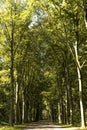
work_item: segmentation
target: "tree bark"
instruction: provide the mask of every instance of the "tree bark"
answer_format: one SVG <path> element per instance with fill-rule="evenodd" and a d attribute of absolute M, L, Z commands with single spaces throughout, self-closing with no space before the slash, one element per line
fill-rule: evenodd
<path fill-rule="evenodd" d="M 11 46 L 11 61 L 10 74 L 10 119 L 9 120 L 10 126 L 13 126 L 14 120 L 14 58 L 13 49 L 14 43 L 13 34 L 13 30 L 12 28 L 12 33 Z"/>
<path fill-rule="evenodd" d="M 87 30 L 87 1 L 85 0 L 83 0 L 84 13 L 84 20 L 86 28 Z"/>
<path fill-rule="evenodd" d="M 15 119 L 14 110 L 14 29 L 15 25 L 13 17 L 13 5 L 11 5 L 11 13 L 10 11 L 11 15 L 11 30 L 10 43 L 10 60 L 11 64 L 10 65 L 10 113 L 9 122 L 10 126 L 13 126 L 14 124 L 14 119 L 15 121 L 14 117 Z"/>
<path fill-rule="evenodd" d="M 81 127 L 84 128 L 85 127 L 85 123 L 84 112 L 83 104 L 82 93 L 82 85 L 81 72 L 81 68 L 78 57 L 77 43 L 77 42 L 76 40 L 74 47 L 76 59 L 77 65 L 77 70 L 78 78 L 79 90 L 79 94 L 80 106 L 81 120 Z"/>

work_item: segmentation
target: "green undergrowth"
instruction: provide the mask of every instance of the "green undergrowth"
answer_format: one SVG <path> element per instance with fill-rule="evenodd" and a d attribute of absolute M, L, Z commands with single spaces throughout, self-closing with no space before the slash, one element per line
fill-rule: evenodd
<path fill-rule="evenodd" d="M 61 126 L 61 128 L 67 128 L 67 129 L 68 130 L 68 128 L 76 128 L 79 130 L 87 130 L 87 125 L 85 128 L 81 128 L 80 125 L 81 124 L 77 124 L 73 125 L 69 124 L 65 125 L 67 124 L 63 125 L 65 124 L 58 124 L 57 122 L 53 124 Z"/>
<path fill-rule="evenodd" d="M 0 130 L 21 130 L 21 128 L 11 127 L 4 127 L 0 128 Z"/>
<path fill-rule="evenodd" d="M 22 129 L 27 127 L 28 126 L 33 124 L 31 123 L 27 123 L 19 125 L 15 125 L 12 127 L 10 127 L 8 123 L 0 123 L 0 130 L 22 130 Z"/>
<path fill-rule="evenodd" d="M 28 125 L 15 125 L 14 127 L 6 126 L 2 126 L 1 125 L 0 130 L 21 130 L 27 126 Z"/>

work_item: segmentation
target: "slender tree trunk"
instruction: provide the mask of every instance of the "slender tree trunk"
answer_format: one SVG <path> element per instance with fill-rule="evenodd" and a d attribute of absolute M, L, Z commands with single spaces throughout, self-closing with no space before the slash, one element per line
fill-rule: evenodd
<path fill-rule="evenodd" d="M 11 80 L 10 83 L 10 115 L 9 122 L 10 126 L 13 126 L 14 120 L 14 59 L 13 48 L 14 44 L 13 46 L 14 43 L 13 38 L 13 31 L 12 29 L 12 33 L 11 46 L 11 62 L 10 75 Z"/>
<path fill-rule="evenodd" d="M 67 46 L 64 52 L 64 61 L 63 65 L 64 71 L 64 77 L 65 91 L 65 101 L 66 115 L 66 124 L 69 124 L 70 122 L 70 103 L 69 92 L 70 94 L 69 89 L 69 84 L 70 86 L 69 81 L 69 75 L 68 62 L 68 49 Z"/>
<path fill-rule="evenodd" d="M 84 115 L 84 111 L 82 97 L 82 87 L 81 74 L 79 67 L 77 67 L 78 78 L 79 86 L 79 92 L 80 104 L 81 117 L 81 126 L 84 127 L 85 127 L 85 122 Z"/>
<path fill-rule="evenodd" d="M 68 70 L 67 66 L 65 67 L 66 71 L 66 76 L 65 74 L 66 80 L 65 79 L 66 83 L 66 119 L 68 125 L 70 122 L 70 106 L 69 93 L 69 83 Z"/>
<path fill-rule="evenodd" d="M 62 102 L 62 98 L 61 87 L 62 85 L 61 76 L 58 75 L 61 75 L 61 73 L 59 74 L 57 71 L 57 82 L 59 94 L 59 98 L 58 107 L 58 123 L 61 124 L 62 123 L 61 114 L 62 116 L 61 108 Z"/>
<path fill-rule="evenodd" d="M 15 115 L 14 110 L 14 29 L 15 25 L 13 17 L 13 5 L 11 5 L 11 13 L 10 11 L 11 15 L 11 30 L 10 43 L 10 63 L 11 61 L 10 69 L 10 113 L 9 122 L 10 126 L 13 126 L 14 124 L 15 117 L 14 113 Z"/>
<path fill-rule="evenodd" d="M 22 89 L 22 123 L 24 123 L 24 93 Z"/>
<path fill-rule="evenodd" d="M 15 111 L 16 121 L 15 119 L 16 124 L 17 124 L 21 123 L 21 116 L 20 107 L 21 107 L 19 103 L 20 102 L 19 99 L 19 82 L 18 84 L 19 80 L 16 84 L 16 111 L 15 109 L 16 113 Z"/>
<path fill-rule="evenodd" d="M 87 0 L 83 0 L 84 13 L 84 20 L 86 28 L 87 30 Z"/>
<path fill-rule="evenodd" d="M 61 100 L 58 104 L 58 123 L 61 124 L 62 123 L 61 118 L 61 103 L 60 105 Z"/>
<path fill-rule="evenodd" d="M 85 127 L 85 123 L 84 114 L 83 102 L 82 95 L 82 85 L 81 72 L 81 68 L 78 58 L 78 53 L 77 46 L 77 42 L 76 40 L 74 47 L 76 59 L 77 65 L 77 72 L 78 76 L 79 90 L 79 96 L 80 102 L 80 106 L 81 120 L 81 127 Z"/>
<path fill-rule="evenodd" d="M 70 102 L 70 124 L 73 124 L 73 105 L 72 96 L 72 92 L 71 83 L 70 86 L 69 90 L 70 92 L 69 91 L 70 96 L 69 94 Z"/>
<path fill-rule="evenodd" d="M 24 123 L 28 123 L 29 122 L 28 117 L 29 116 L 28 113 L 28 105 L 29 107 L 28 103 L 25 103 L 24 106 Z"/>
<path fill-rule="evenodd" d="M 16 87 L 15 94 L 15 101 L 16 105 L 15 108 L 16 106 L 15 113 L 15 123 L 18 124 L 18 83 L 16 83 Z"/>

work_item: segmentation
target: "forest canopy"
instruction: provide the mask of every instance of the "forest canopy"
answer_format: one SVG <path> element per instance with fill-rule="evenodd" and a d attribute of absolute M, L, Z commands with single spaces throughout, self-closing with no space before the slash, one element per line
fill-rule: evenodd
<path fill-rule="evenodd" d="M 30 122 L 45 119 L 64 124 L 80 124 L 84 128 L 87 120 L 87 72 L 87 8 L 87 1 L 85 0 L 30 0 L 2 0 L 0 3 L 0 124 L 9 123 L 11 127 L 15 124 L 27 123 Z"/>

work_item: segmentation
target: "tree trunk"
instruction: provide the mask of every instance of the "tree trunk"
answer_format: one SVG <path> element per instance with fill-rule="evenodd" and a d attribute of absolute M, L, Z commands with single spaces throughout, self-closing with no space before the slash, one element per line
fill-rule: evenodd
<path fill-rule="evenodd" d="M 22 89 L 22 123 L 24 123 L 24 93 Z"/>
<path fill-rule="evenodd" d="M 16 83 L 16 89 L 15 92 L 16 90 L 15 95 L 16 100 L 15 98 L 16 105 L 15 108 L 16 106 L 15 113 L 15 123 L 18 124 L 18 119 L 19 121 L 18 116 L 18 112 L 19 114 L 18 109 L 19 109 L 18 96 L 18 83 Z"/>
<path fill-rule="evenodd" d="M 76 59 L 77 67 L 78 80 L 79 88 L 79 93 L 80 107 L 81 121 L 81 127 L 83 127 L 84 129 L 85 125 L 84 112 L 83 104 L 82 93 L 82 85 L 81 72 L 81 68 L 78 58 L 78 53 L 77 46 L 77 42 L 76 40 L 74 47 Z"/>
<path fill-rule="evenodd" d="M 73 107 L 72 94 L 72 87 L 70 83 L 70 89 L 69 87 L 70 94 L 69 92 L 70 96 L 69 94 L 70 102 L 70 124 L 73 124 Z"/>
<path fill-rule="evenodd" d="M 85 127 L 85 122 L 84 115 L 84 111 L 82 97 L 82 87 L 81 74 L 79 67 L 77 67 L 78 78 L 79 86 L 79 92 L 80 104 L 81 117 L 81 126 L 84 127 Z"/>
<path fill-rule="evenodd" d="M 21 112 L 22 104 L 19 98 L 19 90 L 20 92 L 19 87 L 20 83 L 18 83 L 19 81 L 16 83 L 16 108 L 15 112 L 16 110 L 15 115 L 16 119 L 15 117 L 15 122 L 16 124 L 20 124 L 21 122 Z"/>
<path fill-rule="evenodd" d="M 24 108 L 24 123 L 28 123 L 29 122 L 28 117 L 28 106 L 29 108 L 28 102 L 25 101 Z"/>
<path fill-rule="evenodd" d="M 66 115 L 66 124 L 69 124 L 70 122 L 70 97 L 69 99 L 70 92 L 69 87 L 70 89 L 69 78 L 69 74 L 68 61 L 69 60 L 68 57 L 69 53 L 68 55 L 68 49 L 67 46 L 64 52 L 64 61 L 63 65 L 64 71 L 64 79 L 65 93 L 65 101 Z"/>
<path fill-rule="evenodd" d="M 61 124 L 62 123 L 61 118 L 61 103 L 58 103 L 58 123 Z M 60 102 L 61 102 L 61 101 L 60 100 Z"/>
<path fill-rule="evenodd" d="M 9 122 L 10 126 L 13 126 L 14 120 L 14 48 L 13 50 L 14 46 L 14 24 L 12 19 L 12 24 L 11 37 L 10 45 L 11 49 L 10 54 L 11 52 L 10 61 L 11 59 L 10 73 L 10 115 Z M 11 15 L 12 17 L 12 13 L 11 11 Z"/>
<path fill-rule="evenodd" d="M 84 20 L 86 28 L 87 28 L 87 1 L 85 0 L 83 0 L 84 13 Z"/>
<path fill-rule="evenodd" d="M 13 47 L 13 32 L 12 34 L 11 47 L 11 62 L 10 75 L 11 79 L 10 84 L 10 119 L 9 120 L 10 126 L 13 126 L 14 120 L 14 64 L 13 66 L 14 62 Z"/>

